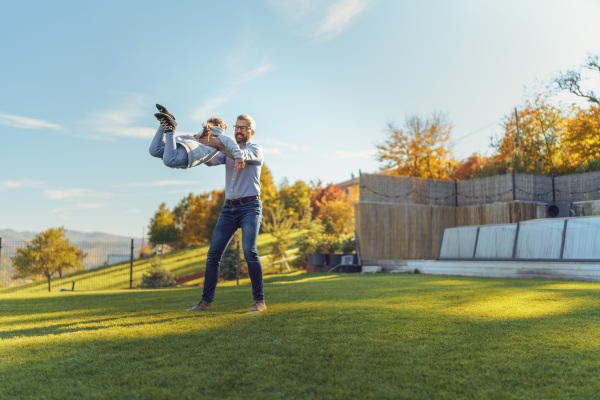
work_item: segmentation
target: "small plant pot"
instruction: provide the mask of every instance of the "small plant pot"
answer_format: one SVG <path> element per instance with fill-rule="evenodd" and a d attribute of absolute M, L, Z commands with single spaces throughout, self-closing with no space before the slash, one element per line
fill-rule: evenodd
<path fill-rule="evenodd" d="M 308 253 L 307 255 L 308 261 L 308 265 L 319 267 L 325 266 L 328 265 L 328 255 L 323 253 Z"/>
<path fill-rule="evenodd" d="M 336 266 L 342 263 L 342 258 L 343 254 L 337 253 L 330 253 L 329 256 L 329 260 L 328 265 L 332 267 Z"/>

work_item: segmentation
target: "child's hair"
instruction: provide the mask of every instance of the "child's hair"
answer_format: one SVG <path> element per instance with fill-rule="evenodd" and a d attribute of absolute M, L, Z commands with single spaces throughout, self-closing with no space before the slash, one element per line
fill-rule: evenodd
<path fill-rule="evenodd" d="M 226 131 L 227 127 L 227 126 L 222 119 L 214 117 L 208 119 L 206 124 L 203 124 L 203 131 L 201 135 L 200 136 L 201 138 L 209 136 L 211 133 L 211 128 L 214 127 L 219 127 Z"/>

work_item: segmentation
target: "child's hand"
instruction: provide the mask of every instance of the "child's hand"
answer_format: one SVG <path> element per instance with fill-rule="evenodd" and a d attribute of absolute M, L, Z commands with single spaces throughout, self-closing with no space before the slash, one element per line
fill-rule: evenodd
<path fill-rule="evenodd" d="M 245 168 L 245 160 L 241 162 L 238 162 L 234 163 L 234 167 L 239 169 L 241 168 Z"/>

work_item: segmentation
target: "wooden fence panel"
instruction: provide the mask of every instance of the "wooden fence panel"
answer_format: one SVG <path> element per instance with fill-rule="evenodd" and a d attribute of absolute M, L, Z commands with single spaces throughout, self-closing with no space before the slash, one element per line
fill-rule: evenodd
<path fill-rule="evenodd" d="M 536 215 L 536 208 L 534 203 L 515 202 L 458 207 L 442 206 L 431 206 L 415 204 L 401 204 L 370 202 L 356 202 L 355 207 L 356 224 L 362 258 L 366 260 L 393 259 L 433 259 L 437 258 L 439 247 L 444 229 L 457 226 L 498 224 L 513 223 L 529 219 L 534 219 Z"/>

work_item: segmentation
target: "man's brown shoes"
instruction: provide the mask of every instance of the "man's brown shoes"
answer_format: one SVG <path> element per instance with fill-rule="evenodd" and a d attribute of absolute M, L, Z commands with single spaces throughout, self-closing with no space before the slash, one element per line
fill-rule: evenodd
<path fill-rule="evenodd" d="M 201 300 L 198 304 L 191 308 L 184 311 L 199 311 L 208 310 L 212 309 L 212 302 L 208 302 L 203 300 Z"/>
<path fill-rule="evenodd" d="M 256 300 L 255 299 L 254 304 L 251 308 L 247 313 L 252 313 L 265 311 L 267 308 L 264 299 L 262 300 Z"/>

